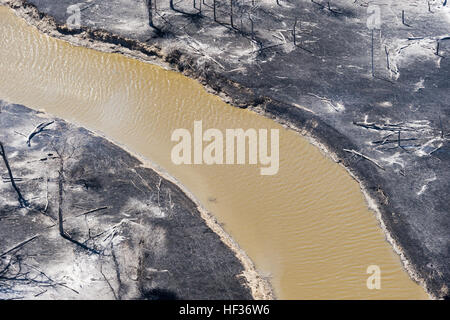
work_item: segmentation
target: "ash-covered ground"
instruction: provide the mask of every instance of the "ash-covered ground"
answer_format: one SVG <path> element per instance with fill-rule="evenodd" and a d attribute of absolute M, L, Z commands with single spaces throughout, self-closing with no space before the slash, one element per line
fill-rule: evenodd
<path fill-rule="evenodd" d="M 195 1 L 143 0 L 81 1 L 73 0 L 2 0 L 42 30 L 61 37 L 69 35 L 79 39 L 95 39 L 154 56 L 182 72 L 201 81 L 204 85 L 233 105 L 254 110 L 312 136 L 321 142 L 349 168 L 376 201 L 386 228 L 401 251 L 411 275 L 422 282 L 430 294 L 437 298 L 448 298 L 450 282 L 449 210 L 450 188 L 449 103 L 450 49 L 450 5 L 444 0 L 363 1 L 359 0 L 234 0 L 199 0 Z"/>
<path fill-rule="evenodd" d="M 109 141 L 86 130 L 18 105 L 8 104 L 0 100 L 1 181 L 0 188 L 0 299 L 253 299 L 252 290 L 244 274 L 246 270 L 236 255 L 206 223 L 195 204 L 176 186 L 145 166 L 137 159 Z M 3 153 L 11 171 L 14 185 L 6 168 Z M 27 138 L 31 132 L 36 132 L 28 147 Z"/>

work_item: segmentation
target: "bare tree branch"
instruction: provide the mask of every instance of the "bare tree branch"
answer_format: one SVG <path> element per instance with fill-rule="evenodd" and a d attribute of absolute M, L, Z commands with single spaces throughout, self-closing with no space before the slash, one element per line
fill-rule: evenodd
<path fill-rule="evenodd" d="M 0 257 L 2 257 L 15 250 L 20 248 L 21 247 L 37 238 L 40 235 L 38 234 L 31 237 L 19 243 L 13 247 L 9 249 L 1 254 L 0 253 Z"/>

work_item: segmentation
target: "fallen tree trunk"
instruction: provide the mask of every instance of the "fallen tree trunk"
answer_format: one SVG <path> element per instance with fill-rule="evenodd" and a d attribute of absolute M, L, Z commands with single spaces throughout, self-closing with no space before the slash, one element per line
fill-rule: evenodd
<path fill-rule="evenodd" d="M 368 161 L 373 163 L 374 164 L 379 168 L 383 170 L 386 170 L 383 167 L 374 160 L 363 154 L 354 150 L 344 149 L 343 150 L 345 151 L 356 155 Z"/>
<path fill-rule="evenodd" d="M 31 147 L 31 141 L 33 137 L 40 133 L 47 127 L 53 123 L 55 122 L 53 121 L 45 123 L 43 123 L 39 124 L 30 134 L 27 139 L 27 143 L 28 147 Z"/>
<path fill-rule="evenodd" d="M 20 248 L 21 247 L 37 238 L 40 235 L 38 234 L 23 241 L 11 248 L 1 254 L 0 253 L 0 257 L 2 257 L 15 250 Z"/>

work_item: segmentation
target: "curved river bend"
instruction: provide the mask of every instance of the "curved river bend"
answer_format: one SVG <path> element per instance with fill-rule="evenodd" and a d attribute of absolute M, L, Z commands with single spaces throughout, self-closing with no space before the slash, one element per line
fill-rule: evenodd
<path fill-rule="evenodd" d="M 8 8 L 0 7 L 0 98 L 39 109 L 100 132 L 158 164 L 183 184 L 223 224 L 226 230 L 246 252 L 263 275 L 270 277 L 277 297 L 285 299 L 361 299 L 428 298 L 423 289 L 412 281 L 402 268 L 399 258 L 386 241 L 373 212 L 369 211 L 358 185 L 343 168 L 326 157 L 300 135 L 250 111 L 231 107 L 215 96 L 207 93 L 200 84 L 179 74 L 117 54 L 108 54 L 70 45 L 42 34 L 18 18 Z M 260 176 L 259 165 L 173 165 L 170 155 L 174 143 L 170 140 L 172 131 L 178 128 L 186 128 L 192 132 L 194 120 L 202 120 L 204 129 L 249 128 L 280 129 L 280 170 L 275 176 Z M 368 265 L 378 265 L 381 269 L 381 290 L 369 290 L 366 285 Z"/>

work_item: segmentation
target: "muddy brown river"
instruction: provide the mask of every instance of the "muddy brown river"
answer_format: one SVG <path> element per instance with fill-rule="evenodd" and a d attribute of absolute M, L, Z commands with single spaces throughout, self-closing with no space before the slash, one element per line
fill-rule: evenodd
<path fill-rule="evenodd" d="M 70 45 L 42 34 L 18 18 L 8 9 L 0 6 L 0 98 L 47 112 L 99 132 L 156 163 L 178 180 L 223 224 L 225 229 L 248 255 L 262 275 L 270 279 L 278 299 L 426 299 L 427 295 L 421 287 L 412 281 L 402 267 L 400 260 L 386 240 L 374 213 L 370 211 L 358 184 L 343 167 L 334 162 L 302 136 L 250 111 L 231 107 L 217 97 L 206 92 L 199 83 L 180 74 L 117 54 L 108 54 Z M 171 151 L 175 143 L 171 141 L 172 130 L 186 128 L 192 132 L 194 120 L 202 120 L 204 128 L 280 129 L 280 154 L 279 173 L 272 176 L 260 175 L 259 165 L 174 165 L 171 160 Z M 369 290 L 365 282 L 369 276 L 366 271 L 371 264 L 381 268 L 381 289 Z"/>

